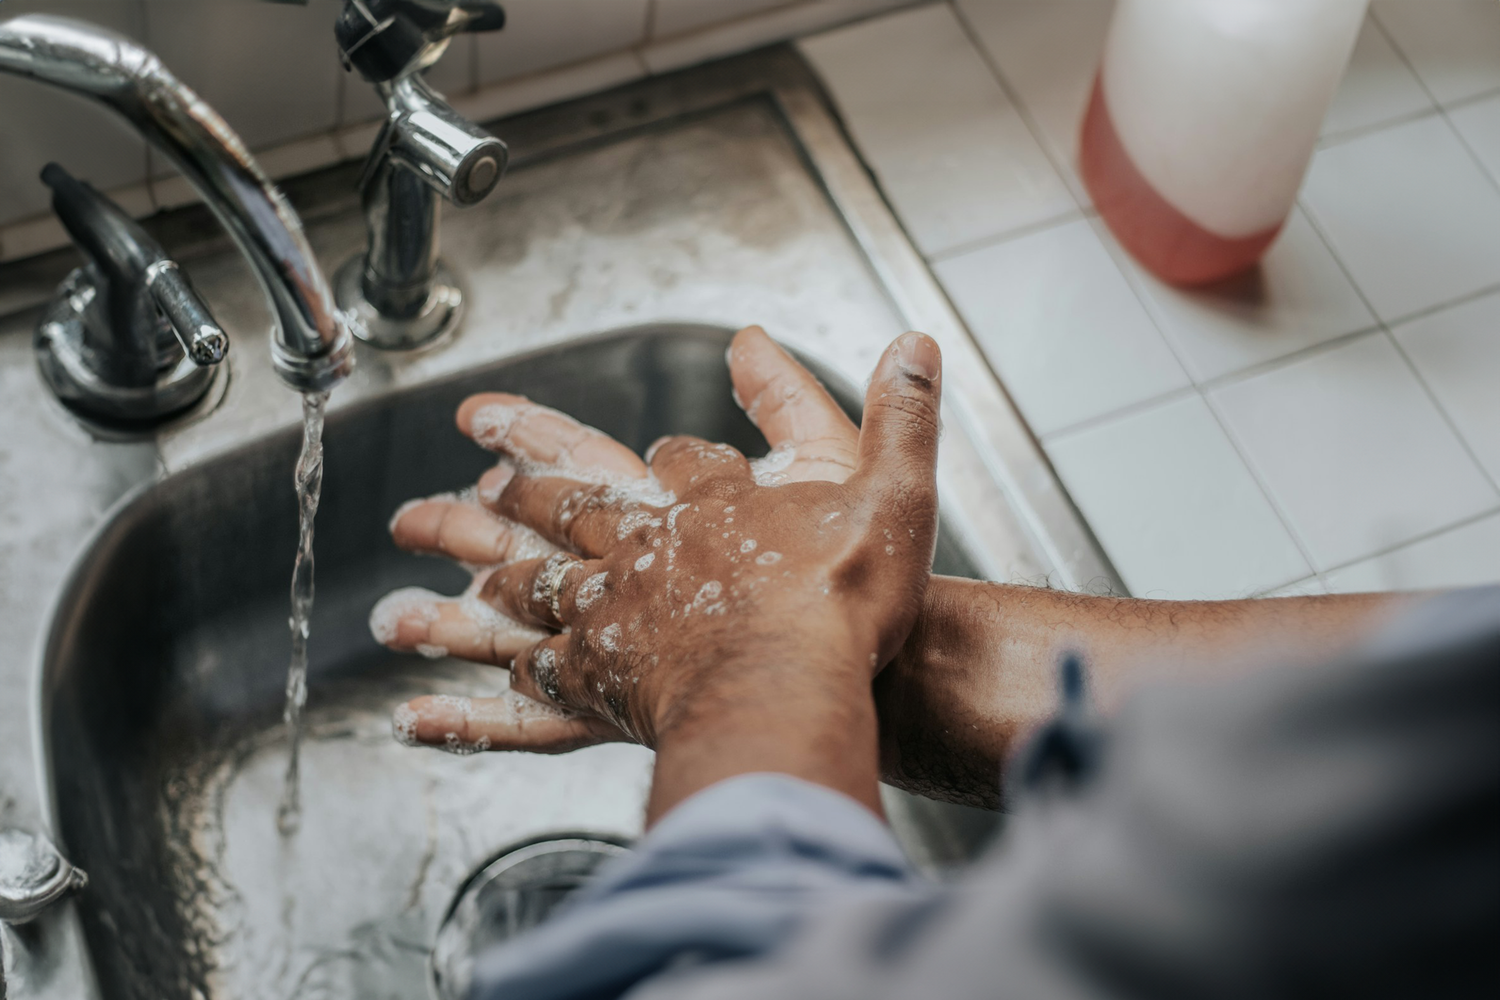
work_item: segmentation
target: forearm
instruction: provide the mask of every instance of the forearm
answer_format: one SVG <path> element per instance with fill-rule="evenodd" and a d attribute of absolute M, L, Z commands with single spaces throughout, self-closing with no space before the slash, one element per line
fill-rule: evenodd
<path fill-rule="evenodd" d="M 1411 595 L 1355 595 L 1224 601 L 1152 601 L 1091 596 L 934 576 L 923 614 L 901 653 L 876 679 L 875 692 L 881 727 L 881 762 L 883 779 L 914 792 L 947 800 L 993 806 L 999 802 L 999 769 L 1013 745 L 1056 710 L 1057 660 L 1065 652 L 1077 653 L 1085 661 L 1093 704 L 1107 712 L 1143 682 L 1168 678 L 1210 678 L 1265 664 L 1326 658 L 1390 616 Z"/>

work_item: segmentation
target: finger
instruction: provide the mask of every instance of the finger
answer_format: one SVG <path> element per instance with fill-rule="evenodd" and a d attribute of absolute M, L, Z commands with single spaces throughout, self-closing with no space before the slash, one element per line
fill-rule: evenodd
<path fill-rule="evenodd" d="M 560 553 L 546 559 L 528 560 L 498 568 L 489 575 L 478 590 L 479 600 L 500 613 L 525 625 L 560 628 L 604 595 L 608 588 L 608 575 L 597 560 L 585 561 Z M 565 559 L 562 582 L 558 592 L 558 615 L 552 610 L 551 585 L 559 559 Z"/>
<path fill-rule="evenodd" d="M 567 661 L 571 640 L 569 635 L 557 635 L 536 643 L 517 653 L 511 667 L 511 690 L 548 705 L 565 708 L 582 707 L 588 703 L 583 693 L 583 683 Z"/>
<path fill-rule="evenodd" d="M 552 476 L 536 477 L 517 474 L 502 491 L 495 506 L 502 517 L 536 531 L 542 539 L 592 558 L 601 556 L 633 531 L 661 521 L 617 487 Z"/>
<path fill-rule="evenodd" d="M 652 445 L 647 454 L 652 472 L 664 488 L 680 496 L 697 484 L 711 479 L 750 480 L 751 472 L 748 460 L 736 449 L 726 444 L 715 444 L 693 436 L 675 436 L 660 439 Z"/>
<path fill-rule="evenodd" d="M 728 360 L 736 399 L 773 448 L 792 448 L 794 458 L 782 472 L 781 482 L 821 481 L 844 482 L 856 467 L 858 429 L 815 377 L 756 325 L 740 330 L 729 345 Z"/>
<path fill-rule="evenodd" d="M 646 476 L 645 464 L 630 449 L 594 428 L 589 427 L 560 412 L 508 393 L 484 393 L 468 397 L 460 407 L 456 416 L 459 429 L 484 447 L 521 461 L 568 470 L 591 470 L 608 475 L 636 478 Z"/>
<path fill-rule="evenodd" d="M 430 658 L 449 656 L 497 666 L 507 666 L 517 652 L 544 637 L 545 633 L 504 616 L 471 594 L 456 599 L 448 598 L 420 588 L 404 588 L 389 594 L 376 604 L 369 617 L 370 631 L 378 642 L 396 651 L 419 653 Z"/>
<path fill-rule="evenodd" d="M 513 690 L 493 698 L 471 698 L 463 696 L 439 695 L 421 696 L 397 707 L 392 716 L 393 734 L 398 741 L 409 746 L 431 746 L 457 753 L 470 753 L 485 750 L 520 750 L 543 753 L 562 753 L 594 744 L 625 741 L 624 735 L 601 719 L 571 713 L 531 699 Z"/>
<path fill-rule="evenodd" d="M 905 333 L 889 346 L 878 364 L 866 394 L 864 416 L 860 433 L 856 478 L 865 481 L 877 496 L 895 498 L 906 495 L 908 505 L 913 500 L 935 503 L 935 471 L 940 422 L 941 355 L 936 342 L 921 333 Z"/>
<path fill-rule="evenodd" d="M 396 544 L 404 550 L 424 554 L 445 556 L 470 565 L 489 566 L 525 558 L 536 558 L 550 554 L 555 548 L 529 528 L 502 518 L 474 502 L 449 495 L 411 501 L 399 509 L 391 524 L 391 533 Z"/>

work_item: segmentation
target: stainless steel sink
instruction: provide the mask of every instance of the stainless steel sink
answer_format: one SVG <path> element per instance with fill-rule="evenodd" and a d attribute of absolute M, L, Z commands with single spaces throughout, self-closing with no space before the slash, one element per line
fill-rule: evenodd
<path fill-rule="evenodd" d="M 565 410 L 641 450 L 661 434 L 685 431 L 763 454 L 766 445 L 732 401 L 723 357 L 731 331 L 681 327 L 628 331 L 544 351 L 342 410 L 327 424 L 325 491 L 318 524 L 318 599 L 314 615 L 301 831 L 282 839 L 273 822 L 288 745 L 280 714 L 286 650 L 287 556 L 296 542 L 296 511 L 287 476 L 298 444 L 294 433 L 281 433 L 214 458 L 151 486 L 118 511 L 75 572 L 54 628 L 43 695 L 60 836 L 94 881 L 78 905 L 97 970 L 110 997 L 420 996 L 426 952 L 438 919 L 466 874 L 511 844 L 559 830 L 629 837 L 638 832 L 651 756 L 636 747 L 607 746 L 561 756 L 490 754 L 471 759 L 403 748 L 390 739 L 390 709 L 420 692 L 491 693 L 505 684 L 502 670 L 387 653 L 368 636 L 369 607 L 388 590 L 414 583 L 457 593 L 467 577 L 445 562 L 400 553 L 385 538 L 386 519 L 403 500 L 470 483 L 490 462 L 453 428 L 452 413 L 467 393 L 501 388 Z M 938 559 L 942 572 L 972 573 L 972 561 L 945 535 Z"/>
<path fill-rule="evenodd" d="M 557 831 L 628 838 L 638 831 L 651 754 L 633 746 L 598 747 L 558 758 L 508 753 L 459 757 L 401 747 L 390 738 L 389 709 L 415 692 L 492 692 L 506 683 L 503 671 L 386 654 L 367 635 L 367 611 L 390 588 L 415 584 L 454 592 L 465 582 L 452 567 L 394 550 L 385 523 L 402 500 L 464 485 L 490 460 L 452 429 L 455 404 L 475 389 L 509 389 L 568 411 L 641 449 L 661 433 L 690 432 L 756 451 L 764 444 L 731 401 L 722 353 L 731 328 L 758 321 L 804 355 L 849 406 L 883 346 L 906 327 L 933 333 L 947 354 L 940 476 L 944 524 L 937 570 L 1071 587 L 1110 586 L 1114 580 L 1027 431 L 838 128 L 806 66 L 789 50 L 777 48 L 498 123 L 515 167 L 489 202 L 444 219 L 446 256 L 468 278 L 470 315 L 453 341 L 423 354 L 362 353 L 356 375 L 333 395 L 327 433 L 327 479 L 317 525 L 318 578 L 300 832 L 284 839 L 274 824 L 288 744 L 279 720 L 287 650 L 288 586 L 296 523 L 291 485 L 298 410 L 255 341 L 267 319 L 247 271 L 188 211 L 167 219 L 162 233 L 237 344 L 228 388 L 213 409 L 141 442 L 95 442 L 49 405 L 30 370 L 29 337 L 37 306 L 72 263 L 65 253 L 0 270 L 0 552 L 0 646 L 40 652 L 0 662 L 0 819 L 45 828 L 90 878 L 90 887 L 18 934 L 4 933 L 11 1000 L 88 997 L 164 999 L 421 998 L 434 929 L 463 878 L 514 842 Z M 918 862 L 935 869 L 971 853 L 996 818 L 892 793 L 887 802 L 896 831 Z M 363 238 L 352 165 L 287 184 L 324 266 L 355 253 Z M 34 684 L 30 721 L 17 705 Z"/>

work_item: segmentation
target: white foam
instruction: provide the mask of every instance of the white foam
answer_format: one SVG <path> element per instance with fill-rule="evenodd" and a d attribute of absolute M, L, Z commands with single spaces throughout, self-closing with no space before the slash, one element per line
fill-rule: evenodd
<path fill-rule="evenodd" d="M 617 540 L 622 541 L 636 531 L 648 527 L 660 527 L 663 519 L 652 516 L 650 512 L 637 510 L 625 514 L 619 521 L 616 531 Z"/>
<path fill-rule="evenodd" d="M 637 572 L 642 572 L 649 568 L 653 563 L 655 558 L 655 553 L 648 552 L 636 560 L 634 567 Z"/>
<path fill-rule="evenodd" d="M 448 650 L 445 646 L 434 644 L 420 643 L 415 646 L 415 651 L 425 658 L 430 659 L 440 659 L 448 655 Z"/>
<path fill-rule="evenodd" d="M 399 624 L 403 619 L 414 619 L 430 624 L 436 622 L 439 617 L 438 605 L 444 599 L 439 595 L 425 588 L 407 587 L 390 592 L 378 602 L 371 611 L 369 618 L 369 628 L 374 638 L 383 645 L 389 645 L 395 641 Z"/>
<path fill-rule="evenodd" d="M 416 746 L 420 745 L 416 735 L 418 715 L 407 703 L 403 703 L 395 708 L 392 715 L 392 728 L 393 738 L 398 742 L 407 746 Z"/>
<path fill-rule="evenodd" d="M 757 542 L 753 539 L 747 539 L 739 546 L 739 551 L 744 554 L 747 554 L 754 551 L 757 547 Z"/>
<path fill-rule="evenodd" d="M 784 484 L 787 480 L 786 470 L 796 458 L 795 446 L 788 444 L 782 444 L 771 450 L 767 455 L 750 461 L 751 472 L 755 482 L 762 486 L 778 486 Z"/>
<path fill-rule="evenodd" d="M 599 643 L 602 648 L 610 652 L 618 651 L 622 634 L 622 629 L 619 623 L 612 623 L 599 632 Z"/>
<path fill-rule="evenodd" d="M 511 404 L 490 404 L 480 408 L 472 415 L 470 423 L 471 436 L 481 445 L 491 448 L 503 447 L 516 421 L 527 411 L 535 408 L 533 403 Z"/>
<path fill-rule="evenodd" d="M 759 565 L 767 566 L 772 565 L 780 561 L 783 557 L 779 552 L 771 551 L 766 551 L 757 556 L 755 561 Z"/>
<path fill-rule="evenodd" d="M 555 701 L 559 698 L 560 692 L 555 650 L 549 646 L 542 646 L 534 655 L 531 671 L 534 679 L 545 695 Z"/>
<path fill-rule="evenodd" d="M 547 463 L 507 451 L 519 472 L 534 477 L 557 476 L 611 488 L 603 495 L 607 503 L 638 504 L 665 507 L 675 503 L 675 495 L 664 489 L 654 475 L 636 477 L 577 463 L 565 454 L 555 462 Z M 535 404 L 526 402 L 517 404 L 494 403 L 480 408 L 471 418 L 471 431 L 476 440 L 487 447 L 504 449 L 508 435 L 516 422 L 527 412 L 542 409 Z M 550 411 L 554 415 L 570 422 L 586 434 L 603 438 L 608 436 L 557 411 Z"/>
<path fill-rule="evenodd" d="M 579 586 L 575 594 L 574 604 L 577 610 L 584 610 L 597 600 L 604 593 L 608 577 L 608 572 L 600 572 L 587 577 Z"/>

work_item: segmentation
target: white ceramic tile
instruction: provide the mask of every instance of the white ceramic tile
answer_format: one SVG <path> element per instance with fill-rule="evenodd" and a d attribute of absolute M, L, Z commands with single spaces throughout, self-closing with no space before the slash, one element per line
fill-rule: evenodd
<path fill-rule="evenodd" d="M 1087 204 L 1088 196 L 1077 175 L 1077 157 L 1081 124 L 1101 56 L 1113 6 L 1112 0 L 958 0 L 958 8 L 971 25 L 1019 102 L 1030 113 L 1055 161 L 1063 166 L 1066 178 L 1079 200 Z"/>
<path fill-rule="evenodd" d="M 1500 514 L 1495 514 L 1396 550 L 1327 574 L 1326 579 L 1329 589 L 1336 593 L 1415 589 L 1436 589 L 1500 583 Z"/>
<path fill-rule="evenodd" d="M 4 248 L 7 260 L 20 260 L 69 245 L 70 240 L 64 228 L 55 215 L 47 213 L 5 227 Z"/>
<path fill-rule="evenodd" d="M 1074 211 L 1075 202 L 947 5 L 936 5 L 899 12 L 805 40 L 801 46 L 830 89 L 859 148 L 921 251 L 930 255 Z"/>
<path fill-rule="evenodd" d="M 628 48 L 643 40 L 646 24 L 647 0 L 506 0 L 507 23 L 503 30 L 477 36 L 480 86 L 511 79 Z"/>
<path fill-rule="evenodd" d="M 758 14 L 712 25 L 696 31 L 651 42 L 641 49 L 641 55 L 652 73 L 663 73 L 819 31 L 896 6 L 906 5 L 910 0 L 802 0 L 802 2 L 774 6 Z"/>
<path fill-rule="evenodd" d="M 1440 311 L 1393 329 L 1395 337 L 1492 479 L 1500 482 L 1500 294 L 1493 294 Z"/>
<path fill-rule="evenodd" d="M 378 119 L 372 121 L 368 121 L 345 125 L 333 133 L 331 137 L 337 148 L 341 160 L 360 159 L 367 157 L 379 134 L 383 124 L 382 120 Z M 460 98 L 459 101 L 471 99 L 473 95 L 468 98 Z"/>
<path fill-rule="evenodd" d="M 271 177 L 278 180 L 296 176 L 338 162 L 341 158 L 341 152 L 331 133 L 323 133 L 289 142 L 257 153 L 256 158 L 263 170 Z"/>
<path fill-rule="evenodd" d="M 1361 28 L 1346 71 L 1323 122 L 1322 133 L 1325 137 L 1370 127 L 1432 109 L 1433 102 L 1404 59 L 1393 47 L 1382 28 L 1371 18 L 1367 17 Z"/>
<path fill-rule="evenodd" d="M 1324 582 L 1316 576 L 1311 576 L 1290 584 L 1270 590 L 1258 596 L 1271 598 L 1328 594 L 1328 590 Z"/>
<path fill-rule="evenodd" d="M 54 160 L 103 190 L 143 181 L 147 171 L 146 147 L 138 135 L 113 114 L 94 103 L 56 89 L 6 74 L 0 78 L 0 224 L 31 217 L 49 210 L 50 193 L 37 177 L 45 164 Z M 0 5 L 0 20 L 35 12 L 80 18 L 140 40 L 144 35 L 137 5 L 109 0 L 8 0 Z"/>
<path fill-rule="evenodd" d="M 149 181 L 153 202 L 157 210 L 164 211 L 196 203 L 201 200 L 196 189 L 179 173 L 172 172 L 163 174 L 157 173 Z M 165 166 L 165 170 L 172 170 L 171 166 Z"/>
<path fill-rule="evenodd" d="M 1094 226 L 1118 263 L 1138 289 L 1149 310 L 1195 380 L 1201 383 L 1376 324 L 1375 319 L 1301 209 L 1295 209 L 1277 240 L 1255 270 L 1208 287 L 1187 290 L 1165 284 L 1145 270 L 1116 240 L 1101 222 Z"/>
<path fill-rule="evenodd" d="M 1086 220 L 1079 219 L 944 260 L 934 267 L 939 278 L 1035 434 L 1046 435 L 1189 385 L 1188 377 Z"/>
<path fill-rule="evenodd" d="M 1473 516 L 1497 504 L 1500 500 L 1386 334 L 1376 333 L 1212 391 L 1211 396 L 1245 454 L 1307 548 L 1319 571 L 1339 566 Z"/>
<path fill-rule="evenodd" d="M 652 38 L 659 39 L 696 30 L 801 2 L 806 0 L 654 0 L 654 11 L 651 22 Z"/>
<path fill-rule="evenodd" d="M 253 151 L 334 127 L 338 109 L 338 76 L 341 72 L 332 26 L 341 6 L 337 0 L 313 0 L 306 6 L 249 2 L 219 3 L 183 3 L 178 0 L 149 0 L 146 6 L 146 36 L 148 44 L 165 65 L 218 111 Z"/>
<path fill-rule="evenodd" d="M 1442 117 L 1434 116 L 1380 130 L 1316 152 L 1303 189 L 1303 203 L 1380 317 L 1390 322 L 1500 282 L 1500 192 Z"/>
<path fill-rule="evenodd" d="M 1374 0 L 1372 11 L 1413 66 L 1425 85 L 1440 102 L 1446 103 L 1500 88 L 1500 4 L 1492 0 Z"/>
<path fill-rule="evenodd" d="M 1243 597 L 1305 578 L 1312 572 L 1276 513 L 1202 398 L 1195 394 L 1051 440 L 1046 449 L 1068 491 L 1133 595 L 1140 597 L 1193 599 Z"/>
<path fill-rule="evenodd" d="M 1449 117 L 1463 139 L 1496 181 L 1500 183 L 1500 94 L 1492 97 L 1461 106 L 1449 112 Z"/>
<path fill-rule="evenodd" d="M 645 73 L 638 59 L 630 52 L 621 52 L 482 88 L 470 96 L 452 102 L 457 112 L 473 121 L 483 123 L 524 110 L 543 106 L 603 90 L 641 78 Z"/>

